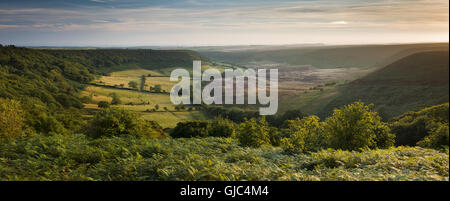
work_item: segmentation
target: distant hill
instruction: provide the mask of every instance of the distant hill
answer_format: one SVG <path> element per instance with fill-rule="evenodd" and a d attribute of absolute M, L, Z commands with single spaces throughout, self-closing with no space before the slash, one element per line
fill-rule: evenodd
<path fill-rule="evenodd" d="M 347 104 L 355 101 L 360 100 L 366 103 L 374 103 L 375 107 L 374 109 L 379 112 L 382 117 L 387 120 L 410 110 L 417 110 L 421 108 L 438 104 L 444 103 L 449 101 L 449 50 L 445 51 L 431 51 L 416 53 L 401 59 L 364 77 L 351 82 L 341 88 L 339 95 L 324 108 L 320 116 L 326 116 L 331 113 L 333 108 Z"/>
<path fill-rule="evenodd" d="M 162 50 L 140 49 L 91 49 L 87 50 L 61 49 L 56 50 L 54 49 L 45 49 L 40 51 L 42 51 L 53 56 L 71 61 L 80 63 L 90 68 L 103 72 L 110 72 L 120 70 L 124 70 L 133 66 L 145 69 L 153 70 L 171 67 L 181 67 L 192 68 L 192 64 L 193 60 L 199 60 L 208 61 L 206 57 L 202 56 L 196 52 L 189 50 Z"/>
<path fill-rule="evenodd" d="M 206 56 L 218 61 L 239 65 L 243 65 L 254 62 L 259 63 L 283 63 L 291 65 L 309 65 L 320 68 L 355 67 L 378 67 L 386 65 L 401 58 L 420 51 L 443 50 L 448 50 L 448 43 L 432 43 L 428 44 L 410 44 L 388 45 L 363 45 L 341 46 L 288 46 L 284 48 L 278 47 L 263 46 L 243 48 L 243 47 L 234 49 L 230 48 L 217 49 L 198 49 L 199 52 Z"/>

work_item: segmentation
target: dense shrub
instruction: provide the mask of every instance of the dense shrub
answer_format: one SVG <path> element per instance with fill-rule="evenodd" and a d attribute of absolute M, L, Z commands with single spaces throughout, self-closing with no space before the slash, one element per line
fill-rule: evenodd
<path fill-rule="evenodd" d="M 264 117 L 258 121 L 253 118 L 245 121 L 240 124 L 239 125 L 239 130 L 237 136 L 236 136 L 240 144 L 244 146 L 255 147 L 259 147 L 262 145 L 270 145 L 271 143 L 270 134 L 271 128 L 270 130 L 269 126 Z"/>
<path fill-rule="evenodd" d="M 24 115 L 24 111 L 22 110 L 20 102 L 14 100 L 4 99 L 0 98 L 0 140 L 8 140 L 23 136 L 27 134 L 27 129 L 25 123 Z"/>
<path fill-rule="evenodd" d="M 140 118 L 136 113 L 123 109 L 113 108 L 108 109 L 104 109 L 98 112 L 92 120 L 88 124 L 86 129 L 86 133 L 91 137 L 96 138 L 102 137 L 123 136 L 145 137 L 150 138 L 155 138 L 162 137 L 162 133 L 156 129 L 155 130 L 154 124 Z"/>
<path fill-rule="evenodd" d="M 285 128 L 282 129 L 283 137 L 282 142 L 282 146 L 287 152 L 294 153 L 303 153 L 313 151 L 317 151 L 327 146 L 327 138 L 326 134 L 324 130 L 324 123 L 316 116 L 310 116 L 302 119 L 289 120 L 285 122 Z"/>
<path fill-rule="evenodd" d="M 208 136 L 219 137 L 234 137 L 236 133 L 237 125 L 233 122 L 232 121 L 221 117 L 216 117 L 211 123 L 211 127 Z"/>
<path fill-rule="evenodd" d="M 325 128 L 329 136 L 330 147 L 337 149 L 350 150 L 357 150 L 363 148 L 385 148 L 394 145 L 395 136 L 391 134 L 388 126 L 382 122 L 380 116 L 375 112 L 371 111 L 370 107 L 361 102 L 356 102 L 354 103 L 335 110 L 331 117 L 327 118 Z"/>
<path fill-rule="evenodd" d="M 177 125 L 172 131 L 170 135 L 175 138 L 183 138 L 200 137 L 204 137 L 208 136 L 209 133 L 211 128 L 211 124 L 207 121 L 193 120 L 195 121 L 179 122 Z"/>

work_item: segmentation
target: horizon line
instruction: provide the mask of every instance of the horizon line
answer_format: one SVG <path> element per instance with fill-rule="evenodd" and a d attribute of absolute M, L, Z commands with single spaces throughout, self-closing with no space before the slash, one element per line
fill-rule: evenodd
<path fill-rule="evenodd" d="M 176 47 L 180 48 L 185 47 L 189 48 L 198 47 L 221 47 L 244 46 L 297 46 L 295 45 L 308 47 L 309 46 L 347 46 L 370 45 L 396 45 L 419 44 L 428 44 L 445 43 L 449 43 L 449 41 L 417 41 L 419 42 L 414 42 L 384 43 L 325 43 L 293 43 L 281 44 L 283 43 L 277 44 L 262 44 L 264 43 L 256 44 L 228 44 L 230 45 L 222 44 L 210 44 L 188 45 L 160 45 L 156 44 L 140 45 L 34 45 L 12 44 L 2 44 L 0 41 L 0 44 L 4 46 L 13 45 L 18 47 L 33 48 L 134 48 L 157 47 Z"/>

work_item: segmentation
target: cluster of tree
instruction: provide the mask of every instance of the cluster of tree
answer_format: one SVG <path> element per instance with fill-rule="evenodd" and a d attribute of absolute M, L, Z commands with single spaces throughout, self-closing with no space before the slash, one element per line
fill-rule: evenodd
<path fill-rule="evenodd" d="M 179 122 L 175 128 L 170 132 L 170 136 L 177 138 L 203 137 L 211 136 L 216 137 L 234 137 L 238 125 L 229 120 L 221 117 L 218 117 L 211 121 L 202 121 L 198 120 L 182 122 Z"/>
<path fill-rule="evenodd" d="M 61 133 L 72 132 L 79 128 L 84 121 L 79 109 L 83 107 L 82 101 L 78 96 L 78 92 L 83 87 L 83 83 L 90 81 L 95 77 L 88 68 L 80 64 L 52 56 L 38 50 L 9 46 L 4 47 L 0 47 L 0 98 L 3 98 L 1 102 L 16 101 L 21 109 L 16 111 L 23 111 L 24 122 L 28 129 L 36 133 Z"/>
<path fill-rule="evenodd" d="M 226 107 L 216 106 L 202 105 L 202 110 L 206 112 L 212 116 L 221 116 L 225 118 L 229 119 L 236 123 L 240 123 L 248 119 L 255 118 L 259 118 L 260 116 L 258 111 L 239 108 L 233 107 Z M 267 122 L 272 126 L 279 127 L 287 120 L 293 120 L 297 118 L 302 118 L 308 115 L 304 113 L 300 110 L 296 109 L 294 110 L 290 110 L 280 115 L 274 115 L 266 117 Z"/>
<path fill-rule="evenodd" d="M 130 81 L 128 84 L 129 87 L 136 90 L 143 91 L 147 91 L 146 88 L 147 84 L 145 84 L 146 80 L 144 76 L 143 77 L 142 75 L 141 80 L 139 85 L 138 82 L 134 81 Z M 162 90 L 162 86 L 159 84 L 157 84 L 153 86 L 150 86 L 148 91 L 151 92 L 160 93 L 165 91 Z"/>
<path fill-rule="evenodd" d="M 98 112 L 92 120 L 88 123 L 84 129 L 84 133 L 93 138 L 108 137 L 112 137 L 131 136 L 135 137 L 156 138 L 161 138 L 165 136 L 160 125 L 155 122 L 142 119 L 138 114 L 124 109 L 114 108 L 110 108 L 108 109 L 104 109 Z"/>
<path fill-rule="evenodd" d="M 171 137 L 196 137 L 215 136 L 236 137 L 242 146 L 258 147 L 264 145 L 282 146 L 288 152 L 302 153 L 329 148 L 348 150 L 359 150 L 365 148 L 386 148 L 394 145 L 395 135 L 391 133 L 387 124 L 383 122 L 376 112 L 371 111 L 370 105 L 365 105 L 361 102 L 357 102 L 335 110 L 332 116 L 323 121 L 315 116 L 309 116 L 292 120 L 286 120 L 283 125 L 279 128 L 270 125 L 264 116 L 258 119 L 254 118 L 246 119 L 238 124 L 228 119 L 218 118 L 211 122 L 205 121 L 193 121 L 180 123 L 175 127 L 171 133 Z"/>

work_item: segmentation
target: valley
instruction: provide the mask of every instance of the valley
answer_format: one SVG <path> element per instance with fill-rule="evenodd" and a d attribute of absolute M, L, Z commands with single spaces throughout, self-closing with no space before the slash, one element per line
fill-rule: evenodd
<path fill-rule="evenodd" d="M 254 47 L 228 47 L 226 52 L 212 54 L 186 50 L 101 49 L 77 50 L 34 49 L 11 46 L 0 47 L 0 118 L 0 133 L 0 180 L 179 180 L 186 181 L 211 180 L 234 181 L 239 180 L 352 181 L 409 180 L 448 181 L 448 43 L 444 44 L 414 44 L 398 46 L 372 47 L 294 47 L 300 50 L 275 47 L 258 47 L 263 59 L 255 53 Z M 181 67 L 192 74 L 192 61 L 202 59 L 202 70 L 215 68 L 223 73 L 226 69 L 275 68 L 279 70 L 279 108 L 277 115 L 261 116 L 257 113 L 259 105 L 173 105 L 168 92 L 176 82 L 169 82 L 170 71 Z M 354 61 L 355 54 L 367 54 L 358 61 Z M 322 60 L 337 61 L 335 66 Z M 296 60 L 308 55 L 307 61 Z M 385 61 L 373 62 L 382 57 Z M 382 65 L 392 59 L 391 63 Z"/>

